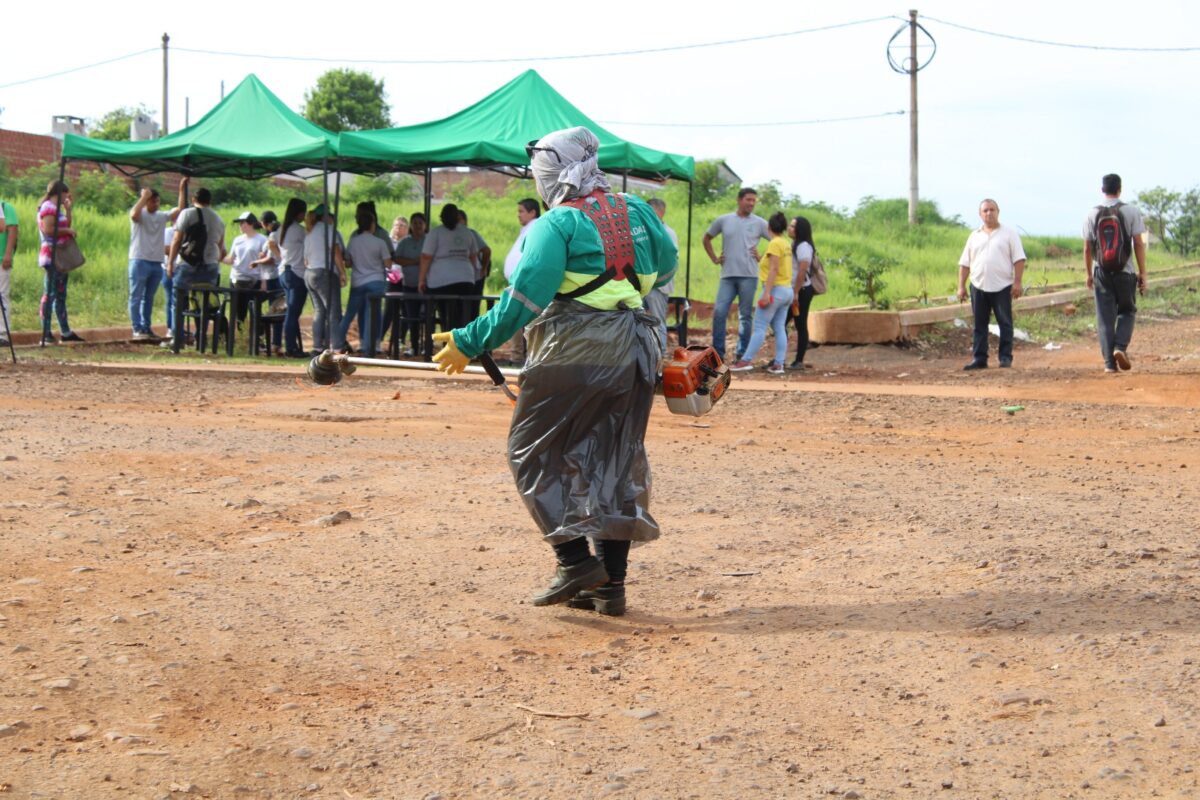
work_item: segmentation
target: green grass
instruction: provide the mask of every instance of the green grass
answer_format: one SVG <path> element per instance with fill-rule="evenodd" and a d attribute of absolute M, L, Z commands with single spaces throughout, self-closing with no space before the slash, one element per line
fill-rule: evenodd
<path fill-rule="evenodd" d="M 1063 313 L 1061 307 L 1021 313 L 1014 325 L 1028 333 L 1035 342 L 1056 342 L 1088 336 L 1095 328 L 1095 303 L 1088 295 L 1076 303 L 1076 313 L 1069 315 Z M 1160 288 L 1152 288 L 1137 300 L 1138 325 L 1158 320 L 1200 315 L 1200 292 L 1196 285 L 1178 284 Z"/>
<path fill-rule="evenodd" d="M 877 205 L 855 214 L 839 213 L 823 205 L 801 206 L 791 202 L 782 208 L 790 217 L 801 213 L 812 221 L 817 247 L 828 266 L 830 290 L 814 302 L 813 309 L 852 306 L 865 301 L 851 294 L 844 270 L 829 263 L 847 254 L 853 258 L 888 257 L 899 263 L 883 277 L 888 285 L 883 295 L 892 303 L 919 297 L 921 302 L 946 301 L 957 285 L 957 261 L 970 229 L 952 222 L 930 222 L 913 229 L 894 214 L 879 211 L 885 204 L 890 210 L 897 201 L 880 201 Z M 71 275 L 67 302 L 73 328 L 127 324 L 127 280 L 129 221 L 125 213 L 100 214 L 81 204 L 76 207 L 75 222 L 88 264 Z M 535 195 L 531 182 L 516 182 L 505 196 L 496 197 L 480 192 L 448 197 L 468 211 L 472 227 L 480 232 L 493 250 L 494 271 L 487 287 L 493 293 L 504 287 L 501 265 L 517 234 L 516 200 Z M 38 330 L 38 305 L 42 290 L 42 272 L 36 265 L 38 238 L 34 221 L 36 197 L 22 195 L 9 200 L 20 214 L 22 233 L 12 278 L 13 329 Z M 1054 284 L 1083 284 L 1081 241 L 1064 237 L 1025 237 L 1024 243 L 1029 259 L 1025 282 L 1027 289 Z M 733 200 L 725 199 L 694 207 L 691 252 L 690 298 L 707 302 L 714 300 L 719 272 L 706 256 L 701 242 L 708 225 L 715 217 L 733 210 Z M 661 192 L 668 205 L 667 222 L 680 236 L 681 250 L 685 247 L 687 220 L 686 187 L 672 186 Z M 377 203 L 382 225 L 389 226 L 392 218 L 422 209 L 422 201 Z M 1183 263 L 1178 257 L 1153 248 L 1149 263 L 1152 271 Z M 217 208 L 228 223 L 227 237 L 230 242 L 238 230 L 230 222 L 243 208 Z M 683 294 L 685 253 L 681 253 L 677 292 Z M 156 303 L 156 322 L 166 321 L 161 293 Z M 353 206 L 343 203 L 341 219 L 351 219 Z M 767 217 L 775 210 L 760 201 L 758 212 Z M 348 222 L 340 226 L 347 237 L 353 226 Z M 432 209 L 435 221 L 439 206 Z"/>

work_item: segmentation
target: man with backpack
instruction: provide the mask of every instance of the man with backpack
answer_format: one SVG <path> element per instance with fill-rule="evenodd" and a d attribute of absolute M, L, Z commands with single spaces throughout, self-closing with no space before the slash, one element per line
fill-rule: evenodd
<path fill-rule="evenodd" d="M 224 240 L 225 226 L 218 214 L 211 208 L 211 192 L 206 188 L 201 188 L 195 193 L 194 206 L 183 210 L 175 221 L 175 233 L 168 253 L 167 276 L 172 279 L 176 298 L 174 314 L 170 327 L 176 340 L 183 336 L 182 316 L 187 304 L 186 296 L 193 284 L 219 284 L 220 278 L 219 264 L 226 256 Z M 181 198 L 186 198 L 188 178 L 184 178 L 180 190 Z M 182 342 L 177 341 L 174 346 L 177 351 Z"/>
<path fill-rule="evenodd" d="M 1143 237 L 1146 229 L 1141 212 L 1136 206 L 1121 202 L 1122 181 L 1118 174 L 1107 174 L 1102 179 L 1102 191 L 1106 199 L 1088 213 L 1084 229 L 1087 288 L 1094 290 L 1096 309 L 1098 338 L 1106 374 L 1131 369 L 1131 363 L 1127 353 L 1133 332 L 1137 291 L 1144 293 L 1146 285 L 1146 246 Z"/>

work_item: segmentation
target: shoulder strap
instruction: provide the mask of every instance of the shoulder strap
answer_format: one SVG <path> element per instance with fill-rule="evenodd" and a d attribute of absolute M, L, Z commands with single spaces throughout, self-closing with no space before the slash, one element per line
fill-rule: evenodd
<path fill-rule="evenodd" d="M 596 227 L 604 249 L 606 268 L 599 276 L 569 292 L 556 294 L 556 299 L 574 299 L 590 293 L 611 281 L 627 279 L 640 294 L 642 288 L 635 269 L 635 254 L 632 235 L 630 231 L 628 209 L 624 196 L 616 193 L 609 195 L 599 190 L 588 197 L 566 201 L 561 204 L 578 209 L 590 219 Z M 610 196 L 615 200 L 611 205 L 606 199 Z"/>

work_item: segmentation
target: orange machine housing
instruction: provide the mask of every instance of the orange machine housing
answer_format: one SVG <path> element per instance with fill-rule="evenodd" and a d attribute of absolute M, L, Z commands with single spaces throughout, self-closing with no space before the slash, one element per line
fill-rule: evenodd
<path fill-rule="evenodd" d="M 707 413 L 724 394 L 730 383 L 730 372 L 712 346 L 693 346 L 688 348 L 677 347 L 663 369 L 662 386 L 669 410 L 673 413 L 700 416 Z"/>

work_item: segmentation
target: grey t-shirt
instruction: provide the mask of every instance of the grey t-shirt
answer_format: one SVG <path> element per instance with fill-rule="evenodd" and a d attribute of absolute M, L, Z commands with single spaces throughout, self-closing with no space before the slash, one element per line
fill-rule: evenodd
<path fill-rule="evenodd" d="M 710 237 L 722 237 L 721 249 L 725 259 L 721 271 L 720 278 L 735 277 L 758 277 L 758 262 L 753 253 L 760 239 L 771 239 L 767 223 L 762 217 L 752 214 L 744 218 L 733 212 L 718 217 L 710 226 L 707 232 Z"/>
<path fill-rule="evenodd" d="M 220 259 L 220 244 L 224 241 L 225 225 L 217 213 L 208 207 L 198 207 L 194 206 L 183 210 L 176 219 L 175 228 L 177 232 L 186 232 L 196 219 L 196 214 L 203 211 L 203 220 L 207 230 L 207 243 L 204 254 L 204 264 L 218 264 Z"/>
<path fill-rule="evenodd" d="M 478 281 L 483 278 L 482 261 L 482 252 L 488 245 L 481 235 L 475 229 L 468 229 L 473 236 L 475 241 L 476 255 L 474 262 L 474 280 Z"/>
<path fill-rule="evenodd" d="M 1095 241 L 1095 229 L 1100 207 L 1122 203 L 1118 212 L 1121 216 L 1131 237 L 1135 238 L 1147 231 L 1139 207 L 1114 199 L 1106 198 L 1100 205 L 1091 209 L 1085 222 L 1083 233 L 1084 241 Z M 1136 274 L 1138 272 L 1134 249 L 1131 245 L 1130 255 L 1124 267 L 1123 272 Z M 1098 254 L 1093 251 L 1093 267 L 1099 267 Z"/>
<path fill-rule="evenodd" d="M 369 283 L 386 281 L 385 273 L 388 261 L 392 256 L 390 240 L 385 241 L 372 234 L 356 232 L 351 235 L 347 246 L 346 253 L 350 260 L 352 269 L 351 278 L 351 286 L 361 286 Z"/>
<path fill-rule="evenodd" d="M 425 237 L 417 240 L 410 234 L 395 245 L 394 256 L 397 260 L 402 259 L 414 259 L 417 263 L 410 265 L 401 265 L 404 287 L 415 290 L 418 286 L 419 280 L 419 260 L 422 253 Z"/>
<path fill-rule="evenodd" d="M 131 232 L 129 252 L 129 260 L 144 260 L 159 263 L 164 262 L 163 237 L 169 218 L 169 214 L 163 211 L 151 212 L 143 208 L 137 221 L 131 220 Z"/>
<path fill-rule="evenodd" d="M 316 222 L 306 236 L 304 252 L 306 266 L 308 270 L 322 270 L 329 267 L 329 252 L 326 238 L 327 222 Z M 338 248 L 344 250 L 344 244 L 340 233 L 333 229 L 331 238 Z"/>
<path fill-rule="evenodd" d="M 675 280 L 673 276 L 670 282 L 655 289 L 668 298 L 674 293 Z M 676 232 L 664 223 L 663 228 L 668 237 L 678 250 L 678 238 Z"/>
<path fill-rule="evenodd" d="M 432 230 L 425 238 L 422 253 L 433 257 L 426 280 L 427 288 L 434 289 L 457 283 L 475 283 L 475 270 L 472 257 L 476 251 L 475 238 L 472 231 L 464 225 L 459 225 L 452 230 L 442 225 Z"/>

